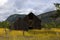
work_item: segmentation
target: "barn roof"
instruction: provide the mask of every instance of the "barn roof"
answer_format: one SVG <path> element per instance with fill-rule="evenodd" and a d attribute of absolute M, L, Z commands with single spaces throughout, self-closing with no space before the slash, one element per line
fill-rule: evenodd
<path fill-rule="evenodd" d="M 19 18 L 19 17 L 23 19 L 24 18 L 27 16 L 31 15 L 31 16 L 35 15 L 34 16 L 37 16 L 32 13 L 31 11 L 28 15 L 22 16 L 17 17 Z"/>

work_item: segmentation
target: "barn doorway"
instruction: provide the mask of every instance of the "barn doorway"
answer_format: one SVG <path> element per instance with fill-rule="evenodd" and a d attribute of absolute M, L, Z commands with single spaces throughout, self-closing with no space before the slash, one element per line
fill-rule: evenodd
<path fill-rule="evenodd" d="M 28 27 L 28 29 L 33 29 L 33 27 Z"/>

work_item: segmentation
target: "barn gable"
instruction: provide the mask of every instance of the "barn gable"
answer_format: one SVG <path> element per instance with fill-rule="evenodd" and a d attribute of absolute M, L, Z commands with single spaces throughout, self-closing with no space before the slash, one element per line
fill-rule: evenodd
<path fill-rule="evenodd" d="M 24 20 L 24 23 L 26 27 L 27 25 L 28 29 L 41 29 L 41 20 L 35 15 L 31 12 L 32 13 L 30 13 L 26 16 L 25 16 L 23 20 Z"/>

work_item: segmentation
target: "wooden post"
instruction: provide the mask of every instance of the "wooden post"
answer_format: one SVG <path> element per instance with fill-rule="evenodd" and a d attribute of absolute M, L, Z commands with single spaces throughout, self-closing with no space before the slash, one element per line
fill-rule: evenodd
<path fill-rule="evenodd" d="M 24 29 L 23 31 L 23 36 L 25 36 Z"/>

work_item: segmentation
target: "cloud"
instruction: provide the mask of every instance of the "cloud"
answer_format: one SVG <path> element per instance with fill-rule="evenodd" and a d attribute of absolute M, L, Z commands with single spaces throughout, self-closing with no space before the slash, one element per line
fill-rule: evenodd
<path fill-rule="evenodd" d="M 8 0 L 0 0 L 0 6 L 4 5 Z"/>
<path fill-rule="evenodd" d="M 0 21 L 4 21 L 6 18 L 2 16 L 0 16 Z"/>
<path fill-rule="evenodd" d="M 34 14 L 38 15 L 45 12 L 55 10 L 55 8 L 53 4 L 54 3 L 60 3 L 60 0 L 7 0 L 9 1 L 4 4 L 5 5 L 0 6 L 0 19 L 1 17 L 0 21 L 6 20 L 7 17 L 13 14 L 27 14 L 32 11 Z"/>

